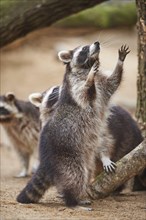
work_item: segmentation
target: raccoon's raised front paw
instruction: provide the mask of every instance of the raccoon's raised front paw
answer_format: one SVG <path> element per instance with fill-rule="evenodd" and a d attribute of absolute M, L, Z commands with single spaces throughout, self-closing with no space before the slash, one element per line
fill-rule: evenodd
<path fill-rule="evenodd" d="M 98 63 L 96 60 L 95 62 L 90 70 L 88 75 L 87 78 L 85 86 L 88 88 L 89 88 L 93 85 L 94 81 L 94 79 L 95 75 L 98 70 Z"/>
<path fill-rule="evenodd" d="M 103 169 L 104 167 L 105 172 L 110 173 L 114 172 L 116 168 L 116 164 L 108 158 L 104 158 L 104 160 L 102 160 L 103 164 Z"/>
<path fill-rule="evenodd" d="M 96 60 L 92 67 L 93 72 L 96 73 L 99 67 L 99 62 L 97 61 Z"/>
<path fill-rule="evenodd" d="M 119 52 L 119 60 L 123 62 L 124 61 L 126 56 L 130 51 L 128 46 L 126 45 L 122 45 L 118 52 Z"/>

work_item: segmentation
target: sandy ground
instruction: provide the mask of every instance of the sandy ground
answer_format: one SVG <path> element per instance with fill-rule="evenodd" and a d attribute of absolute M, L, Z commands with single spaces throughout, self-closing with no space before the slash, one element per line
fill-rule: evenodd
<path fill-rule="evenodd" d="M 91 29 L 92 30 L 62 30 L 51 28 L 31 34 L 23 39 L 12 44 L 1 52 L 1 92 L 2 94 L 9 91 L 13 91 L 19 99 L 27 99 L 29 94 L 33 92 L 42 91 L 51 86 L 61 84 L 64 71 L 64 67 L 57 59 L 57 53 L 59 50 L 70 49 L 82 44 L 88 44 L 98 40 L 102 42 L 101 57 L 101 65 L 104 70 L 113 69 L 116 63 L 117 57 L 117 49 L 123 44 L 129 45 L 131 52 L 127 57 L 125 63 L 125 68 L 124 79 L 121 87 L 114 98 L 114 102 L 119 103 L 125 106 L 130 110 L 135 108 L 136 100 L 136 88 L 137 66 L 137 49 L 136 30 L 115 30 L 99 31 Z M 24 205 L 16 203 L 16 197 L 19 192 L 25 185 L 30 178 L 19 179 L 12 177 L 19 172 L 20 166 L 18 158 L 13 148 L 9 147 L 9 143 L 7 138 L 1 129 L 1 137 L 0 141 L 1 145 L 1 211 L 0 218 L 1 220 L 10 219 L 29 220 L 58 219 L 76 219 L 123 220 L 146 220 L 146 192 L 135 192 L 128 195 L 109 197 L 103 200 L 93 201 L 91 207 L 95 210 L 91 212 L 75 210 L 65 208 L 61 200 L 56 197 L 57 195 L 55 189 L 49 190 L 39 204 L 34 204 Z"/>
<path fill-rule="evenodd" d="M 146 220 L 146 192 L 134 192 L 128 195 L 115 196 L 111 196 L 107 198 L 92 202 L 91 207 L 95 210 L 91 211 L 82 211 L 69 209 L 64 206 L 62 201 L 56 197 L 57 195 L 56 191 L 53 188 L 49 190 L 39 204 L 28 204 L 24 205 L 16 202 L 16 197 L 20 191 L 26 184 L 29 178 L 22 178 L 20 179 L 12 177 L 19 172 L 19 162 L 15 153 L 15 152 L 3 146 L 1 149 L 1 216 L 0 220 L 44 220 L 48 219 L 53 220 L 53 219 L 60 220 L 60 219 L 67 220 L 81 220 L 85 219 L 90 220 L 94 219 L 99 220 Z"/>

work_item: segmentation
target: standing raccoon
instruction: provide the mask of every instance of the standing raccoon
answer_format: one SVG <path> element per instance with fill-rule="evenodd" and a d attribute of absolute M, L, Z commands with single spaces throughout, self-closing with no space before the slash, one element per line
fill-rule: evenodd
<path fill-rule="evenodd" d="M 20 158 L 23 168 L 22 166 L 22 171 L 16 176 L 19 177 L 24 177 L 28 175 L 28 171 L 31 154 L 32 156 L 33 152 L 37 158 L 38 150 L 37 146 L 38 144 L 38 140 L 40 127 L 39 122 L 39 112 L 37 108 L 35 107 L 29 102 L 22 101 L 17 99 L 14 94 L 10 93 L 5 94 L 7 95 L 0 96 L 0 123 L 4 129 L 12 145 L 13 145 L 17 152 Z M 36 167 L 33 168 L 36 169 Z"/>
<path fill-rule="evenodd" d="M 113 140 L 109 138 L 104 138 L 107 127 L 108 106 L 110 98 L 117 89 L 121 81 L 123 69 L 123 62 L 126 56 L 129 52 L 126 46 L 122 46 L 119 52 L 119 58 L 115 69 L 110 77 L 106 77 L 98 70 L 100 46 L 99 42 L 96 42 L 91 45 L 80 47 L 70 51 L 63 51 L 59 53 L 59 57 L 66 65 L 66 70 L 58 101 L 55 109 L 42 128 L 40 139 L 40 164 L 37 171 L 27 185 L 17 197 L 17 201 L 21 203 L 33 203 L 38 202 L 47 189 L 51 186 L 56 186 L 59 192 L 62 192 L 66 206 L 70 207 L 74 207 L 80 204 L 80 200 L 86 192 L 91 177 L 91 173 L 95 170 L 95 155 L 98 155 L 106 171 L 115 169 L 115 164 L 110 159 L 110 145 Z M 47 93 L 44 98 L 44 105 L 47 101 Z"/>

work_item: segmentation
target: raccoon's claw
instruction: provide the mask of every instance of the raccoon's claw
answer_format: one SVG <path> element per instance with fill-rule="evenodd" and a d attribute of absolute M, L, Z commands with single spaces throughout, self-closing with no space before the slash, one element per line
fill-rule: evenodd
<path fill-rule="evenodd" d="M 115 163 L 113 163 L 107 166 L 104 166 L 104 169 L 106 173 L 111 173 L 115 172 L 116 167 Z"/>
<path fill-rule="evenodd" d="M 107 160 L 105 162 L 104 160 L 103 167 L 106 173 L 110 173 L 115 172 L 116 166 L 116 164 L 109 159 L 105 159 Z"/>
<path fill-rule="evenodd" d="M 124 61 L 127 54 L 130 53 L 129 47 L 126 45 L 122 45 L 118 52 L 119 52 L 119 60 L 123 62 Z"/>

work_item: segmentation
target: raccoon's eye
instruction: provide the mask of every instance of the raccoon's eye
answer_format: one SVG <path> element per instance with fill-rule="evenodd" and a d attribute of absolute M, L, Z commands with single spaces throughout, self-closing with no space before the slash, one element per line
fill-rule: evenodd
<path fill-rule="evenodd" d="M 87 50 L 87 47 L 83 47 L 82 50 L 85 51 Z"/>
<path fill-rule="evenodd" d="M 59 86 L 58 86 L 54 88 L 52 92 L 53 94 L 53 92 L 56 93 L 59 91 Z"/>

